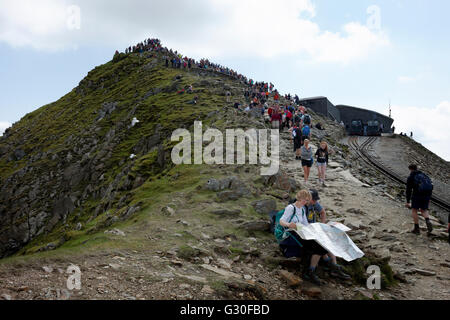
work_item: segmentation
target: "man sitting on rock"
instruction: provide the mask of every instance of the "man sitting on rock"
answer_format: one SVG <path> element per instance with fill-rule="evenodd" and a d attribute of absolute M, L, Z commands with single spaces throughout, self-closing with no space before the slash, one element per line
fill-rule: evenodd
<path fill-rule="evenodd" d="M 321 223 L 326 224 L 327 219 L 326 212 L 319 202 L 320 199 L 318 191 L 314 189 L 310 189 L 311 199 L 307 205 L 305 205 L 307 219 L 309 224 L 319 222 L 319 218 Z M 346 280 L 352 278 L 342 271 L 342 267 L 337 264 L 336 256 L 329 252 L 329 253 L 323 256 L 321 261 L 325 263 L 326 270 L 327 269 L 330 271 L 330 275 L 336 277 Z"/>

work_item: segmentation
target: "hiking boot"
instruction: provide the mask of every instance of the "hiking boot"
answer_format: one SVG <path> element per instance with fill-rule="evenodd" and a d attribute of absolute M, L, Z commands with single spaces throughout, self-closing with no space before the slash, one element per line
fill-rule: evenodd
<path fill-rule="evenodd" d="M 342 266 L 336 264 L 336 265 L 331 263 L 330 266 L 330 274 L 331 276 L 339 278 L 343 280 L 350 280 L 351 278 L 351 276 L 347 274 L 342 270 Z"/>
<path fill-rule="evenodd" d="M 415 228 L 411 231 L 409 232 L 417 235 L 421 234 L 420 233 L 420 229 L 416 227 L 413 227 Z"/>
<path fill-rule="evenodd" d="M 432 234 L 430 233 L 433 231 L 433 227 L 431 221 L 427 220 L 429 221 L 426 221 L 427 228 L 428 230 L 428 234 Z"/>
<path fill-rule="evenodd" d="M 309 270 L 304 274 L 304 279 L 309 281 L 319 286 L 322 284 L 320 280 L 316 274 L 315 271 L 310 270 L 312 269 L 307 269 Z"/>

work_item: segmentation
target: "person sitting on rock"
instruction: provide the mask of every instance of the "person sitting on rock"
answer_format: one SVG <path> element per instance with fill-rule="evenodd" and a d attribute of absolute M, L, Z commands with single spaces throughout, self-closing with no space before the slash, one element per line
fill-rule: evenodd
<path fill-rule="evenodd" d="M 311 255 L 309 267 L 303 276 L 305 279 L 310 281 L 317 285 L 321 285 L 321 281 L 316 273 L 316 269 L 322 256 L 327 256 L 329 252 L 313 240 L 305 240 L 300 237 L 297 232 L 289 231 L 291 235 L 282 242 L 280 244 L 280 248 L 286 258 L 297 257 L 301 257 L 305 255 Z M 305 205 L 309 203 L 312 198 L 311 193 L 307 190 L 300 190 L 296 196 L 296 202 L 287 206 L 282 217 L 280 219 L 280 225 L 291 230 L 297 230 L 298 226 L 307 226 L 309 225 L 306 213 Z"/>
<path fill-rule="evenodd" d="M 306 211 L 306 215 L 309 223 L 317 223 L 320 219 L 320 223 L 326 224 L 327 218 L 325 210 L 319 202 L 320 199 L 318 191 L 312 188 L 310 191 L 311 196 L 311 200 L 305 205 Z M 326 267 L 330 272 L 331 276 L 340 278 L 346 280 L 352 278 L 343 271 L 341 266 L 337 264 L 337 257 L 330 252 L 322 257 L 322 262 L 324 262 Z"/>

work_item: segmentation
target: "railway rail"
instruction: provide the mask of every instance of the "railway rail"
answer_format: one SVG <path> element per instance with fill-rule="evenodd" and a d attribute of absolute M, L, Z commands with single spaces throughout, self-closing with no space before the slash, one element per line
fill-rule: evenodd
<path fill-rule="evenodd" d="M 368 152 L 369 147 L 379 138 L 375 137 L 366 137 L 368 138 L 359 145 L 359 137 L 355 136 L 349 136 L 348 140 L 350 148 L 367 164 L 375 168 L 384 175 L 394 181 L 403 185 L 406 185 L 406 180 L 402 177 L 388 168 L 373 157 Z M 431 202 L 445 211 L 450 212 L 450 204 L 446 201 L 438 196 L 433 194 L 431 198 Z"/>

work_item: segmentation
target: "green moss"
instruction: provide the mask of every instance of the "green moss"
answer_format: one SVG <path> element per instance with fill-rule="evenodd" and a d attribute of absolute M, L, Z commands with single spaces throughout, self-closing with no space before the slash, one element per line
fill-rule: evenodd
<path fill-rule="evenodd" d="M 179 257 L 186 260 L 194 259 L 193 258 L 199 255 L 200 251 L 189 246 L 185 245 L 184 245 L 180 247 L 178 251 L 178 257 Z"/>
<path fill-rule="evenodd" d="M 370 256 L 365 256 L 350 263 L 345 266 L 346 271 L 352 276 L 353 281 L 361 285 L 367 285 L 367 280 L 370 275 L 366 272 L 367 268 L 371 265 L 375 265 L 380 267 L 381 275 L 381 288 L 383 290 L 396 285 L 397 281 L 394 279 L 393 272 L 387 261 L 383 260 Z"/>

